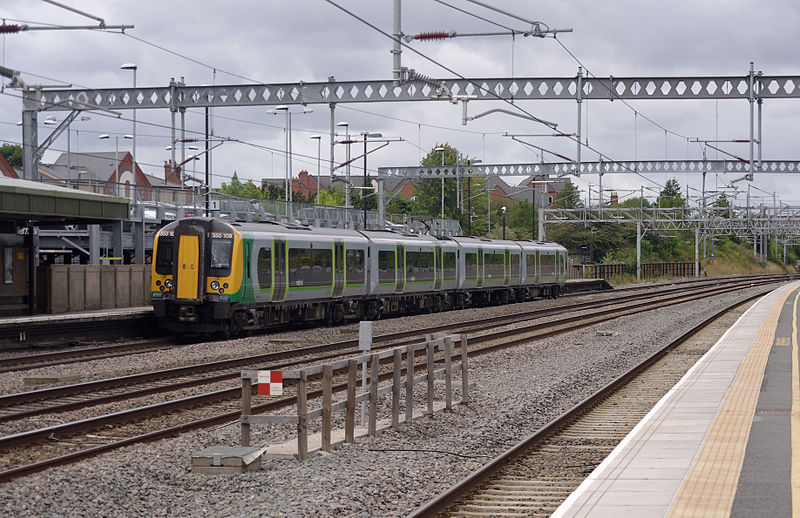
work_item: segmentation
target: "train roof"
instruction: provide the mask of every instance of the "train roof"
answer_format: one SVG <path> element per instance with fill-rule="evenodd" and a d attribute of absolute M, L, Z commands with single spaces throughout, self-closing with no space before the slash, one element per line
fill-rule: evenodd
<path fill-rule="evenodd" d="M 495 240 L 479 237 L 458 236 L 451 239 L 461 244 L 478 245 L 503 245 L 532 246 L 550 248 L 564 248 L 559 244 L 554 242 L 533 240 Z"/>
<path fill-rule="evenodd" d="M 323 235 L 345 237 L 363 237 L 360 232 L 348 229 L 331 228 L 321 227 L 314 227 L 303 225 L 278 222 L 249 222 L 245 223 L 239 222 L 230 222 L 231 225 L 240 232 L 258 232 L 281 233 L 294 233 L 314 235 Z"/>
<path fill-rule="evenodd" d="M 447 244 L 481 246 L 534 246 L 538 248 L 563 249 L 562 245 L 554 242 L 531 240 L 493 240 L 481 237 L 458 236 L 454 237 L 441 237 L 403 232 L 392 230 L 374 230 L 360 231 L 349 229 L 318 227 L 279 222 L 232 222 L 222 218 L 198 217 L 181 220 L 192 219 L 207 221 L 215 221 L 229 225 L 239 232 L 254 233 L 259 233 L 307 235 L 312 238 L 326 237 L 360 240 L 367 238 L 373 242 L 388 241 L 398 241 Z M 172 227 L 179 222 L 172 222 Z"/>

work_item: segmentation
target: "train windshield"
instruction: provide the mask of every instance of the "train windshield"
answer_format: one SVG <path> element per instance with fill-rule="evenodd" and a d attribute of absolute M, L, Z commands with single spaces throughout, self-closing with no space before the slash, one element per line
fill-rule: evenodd
<path fill-rule="evenodd" d="M 158 274 L 163 275 L 169 275 L 173 274 L 173 255 L 174 237 L 158 237 L 157 251 L 155 261 L 155 269 Z"/>
<path fill-rule="evenodd" d="M 211 275 L 225 275 L 230 271 L 232 258 L 233 246 L 233 238 L 212 238 L 210 241 L 210 257 L 209 268 L 212 270 Z"/>

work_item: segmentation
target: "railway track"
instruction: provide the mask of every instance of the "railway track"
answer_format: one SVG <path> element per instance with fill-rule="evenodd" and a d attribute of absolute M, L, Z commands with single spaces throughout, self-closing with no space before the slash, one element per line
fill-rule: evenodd
<path fill-rule="evenodd" d="M 240 411 L 238 399 L 242 390 L 238 387 L 221 390 L 73 422 L 28 431 L 0 438 L 0 448 L 12 462 L 6 462 L 0 475 L 0 481 L 58 464 L 68 462 L 103 451 L 130 444 L 134 440 L 145 440 L 168 436 L 186 430 L 195 429 L 236 420 Z M 725 285 L 681 295 L 677 294 L 620 308 L 604 309 L 589 315 L 565 317 L 546 322 L 498 330 L 470 337 L 470 355 L 483 354 L 496 349 L 529 342 L 537 336 L 546 336 L 611 319 L 624 315 L 715 295 L 742 287 L 737 285 Z M 100 429 L 113 429 L 117 439 L 122 435 L 124 439 L 114 440 L 106 444 L 74 451 L 75 446 L 85 446 L 86 439 L 76 438 L 79 434 Z M 165 414 L 179 412 L 185 422 L 164 428 L 162 423 L 159 431 L 152 431 L 140 422 Z M 295 403 L 291 396 L 254 408 L 254 412 L 267 412 Z M 208 414 L 214 404 L 228 407 L 215 407 L 213 416 L 190 416 L 186 408 L 201 409 L 200 414 Z M 472 322 L 472 333 L 479 327 L 492 327 L 488 322 Z M 37 445 L 46 444 L 39 453 L 29 453 L 28 449 L 36 450 Z M 320 396 L 313 389 L 308 398 Z M 417 336 L 429 330 L 416 330 Z M 271 368 L 286 368 L 272 365 Z M 395 337 L 409 333 L 398 333 Z M 233 376 L 238 377 L 238 369 Z M 317 357 L 313 362 L 321 361 Z"/>
<path fill-rule="evenodd" d="M 169 339 L 162 337 L 155 339 L 100 346 L 86 346 L 60 351 L 12 356 L 0 359 L 0 373 L 34 369 L 47 366 L 74 363 L 161 350 L 180 345 Z"/>
<path fill-rule="evenodd" d="M 179 343 L 166 337 L 156 337 L 151 339 L 128 342 L 121 344 L 94 346 L 73 345 L 69 350 L 61 350 L 53 352 L 40 352 L 29 354 L 10 355 L 0 359 L 0 373 L 34 369 L 47 366 L 74 363 L 160 350 L 166 347 L 175 346 L 192 345 L 188 343 Z M 659 294 L 682 290 L 689 286 L 697 286 L 720 285 L 741 282 L 745 280 L 756 282 L 772 279 L 789 278 L 784 275 L 765 275 L 761 276 L 734 277 L 708 280 L 692 280 L 676 281 L 675 287 L 664 290 L 659 290 Z M 647 288 L 639 286 L 617 289 L 615 293 L 623 293 L 627 291 L 640 291 Z M 562 295 L 567 298 L 575 296 L 586 295 L 586 291 Z M 558 309 L 542 310 L 542 316 L 550 314 Z M 39 348 L 42 344 L 35 344 L 32 348 Z M 626 300 L 621 295 L 617 300 Z M 573 307 L 581 307 L 580 304 Z"/>
<path fill-rule="evenodd" d="M 438 516 L 466 517 L 497 516 L 509 517 L 522 516 L 530 517 L 549 516 L 607 456 L 651 409 L 717 340 L 707 337 L 721 334 L 720 328 L 728 328 L 744 310 L 743 306 L 760 296 L 754 296 L 721 311 L 687 332 L 574 407 L 500 455 L 408 516 L 416 518 Z"/>
<path fill-rule="evenodd" d="M 257 355 L 76 384 L 0 396 L 0 423 L 22 418 L 71 410 L 154 394 L 179 390 L 237 378 L 242 367 L 265 365 L 273 369 L 286 369 L 307 363 L 330 360 L 345 354 L 357 352 L 358 341 L 353 339 L 287 351 Z M 681 301 L 687 292 L 687 287 L 678 287 L 652 294 L 638 293 L 607 300 L 586 302 L 481 319 L 445 326 L 437 326 L 376 336 L 374 340 L 376 350 L 420 341 L 426 334 L 443 331 L 473 335 L 491 328 L 523 323 L 571 311 L 584 311 L 622 304 L 640 304 L 631 307 L 631 311 L 638 311 L 655 300 L 662 300 L 666 303 Z M 554 328 L 575 326 L 590 319 L 609 319 L 615 314 L 622 315 L 620 308 L 590 314 L 562 318 L 533 326 L 527 325 L 512 331 L 518 333 L 527 328 L 532 334 L 521 336 L 517 343 L 539 336 L 548 336 L 547 327 Z M 743 286 L 740 280 L 691 287 L 692 293 L 711 296 Z M 769 278 L 754 283 L 748 280 L 744 286 L 758 285 L 773 280 Z M 473 343 L 489 340 L 490 336 L 472 338 Z"/>

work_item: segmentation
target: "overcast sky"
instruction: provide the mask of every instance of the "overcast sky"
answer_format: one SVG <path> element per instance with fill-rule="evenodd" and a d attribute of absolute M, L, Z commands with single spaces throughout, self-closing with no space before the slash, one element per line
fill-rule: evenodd
<path fill-rule="evenodd" d="M 138 86 L 167 86 L 172 76 L 190 85 L 325 81 L 330 75 L 341 81 L 391 79 L 391 40 L 322 0 L 268 1 L 155 0 L 124 1 L 61 0 L 108 23 L 134 25 L 125 35 L 96 31 L 31 31 L 1 37 L 3 65 L 21 71 L 26 83 L 66 82 L 82 88 L 122 87 L 132 84 L 131 72 L 118 69 L 122 63 L 136 63 Z M 765 74 L 799 74 L 800 4 L 796 0 L 730 1 L 604 1 L 589 0 L 537 2 L 490 0 L 493 5 L 553 28 L 574 29 L 558 38 L 595 76 L 676 76 L 747 75 L 750 60 Z M 370 156 L 370 167 L 413 165 L 438 143 L 445 142 L 486 163 L 538 162 L 540 157 L 530 149 L 501 136 L 503 132 L 541 133 L 545 127 L 497 113 L 461 126 L 461 107 L 446 102 L 343 104 L 336 109 L 336 121 L 348 121 L 352 132 L 368 131 L 405 139 Z M 587 103 L 584 131 L 592 147 L 613 160 L 701 158 L 701 148 L 684 137 L 707 139 L 747 139 L 749 114 L 747 101 L 631 101 L 635 109 L 680 136 L 670 135 L 640 118 L 634 125 L 634 112 L 620 102 L 594 101 Z M 555 40 L 504 36 L 412 43 L 413 48 L 467 77 L 572 77 L 579 65 Z M 267 107 L 215 109 L 215 134 L 267 147 L 274 152 L 228 142 L 213 153 L 215 186 L 237 172 L 244 180 L 283 176 L 283 117 L 266 114 Z M 800 100 L 772 100 L 764 102 L 763 159 L 800 159 Z M 485 32 L 500 28 L 431 0 L 403 0 L 403 31 L 408 34 L 430 31 Z M 138 110 L 137 159 L 147 173 L 163 176 L 163 161 L 168 159 L 170 113 L 166 110 Z M 85 25 L 96 22 L 41 0 L 4 0 L 0 14 L 9 23 Z M 316 173 L 317 144 L 309 136 L 328 133 L 330 113 L 326 105 L 317 105 L 311 114 L 294 116 L 295 176 L 300 167 Z M 72 123 L 72 151 L 114 151 L 114 140 L 97 140 L 98 135 L 131 133 L 131 122 L 91 113 L 91 120 Z M 575 101 L 527 101 L 519 104 L 530 112 L 559 124 L 560 131 L 575 132 L 576 105 Z M 337 3 L 390 33 L 392 29 L 392 0 L 337 0 Z M 0 100 L 0 141 L 21 143 L 19 92 L 6 89 Z M 753 185 L 770 193 L 777 190 L 784 201 L 800 204 L 800 182 L 786 176 L 759 175 Z M 665 183 L 665 174 L 650 176 L 651 182 L 629 175 L 605 175 L 603 187 L 620 191 Z M 517 30 L 529 29 L 525 23 L 488 10 L 466 0 L 446 0 L 452 5 Z M 406 49 L 402 64 L 432 77 L 450 77 L 449 73 Z M 574 158 L 576 146 L 565 139 L 539 138 L 534 143 Z M 202 110 L 190 110 L 186 117 L 188 131 L 203 132 Z M 64 134 L 44 157 L 51 163 L 68 145 Z M 501 105 L 488 101 L 469 105 L 472 114 Z M 598 182 L 595 174 L 573 180 L 583 189 Z M 680 183 L 699 187 L 699 176 L 675 175 Z M 728 144 L 726 150 L 747 157 L 747 144 Z M 709 178 L 709 190 L 737 177 Z M 597 153 L 586 150 L 583 160 L 597 160 Z M 121 149 L 129 149 L 130 141 L 120 140 Z M 337 161 L 344 161 L 344 150 L 338 150 Z M 40 142 L 50 129 L 40 128 Z"/>

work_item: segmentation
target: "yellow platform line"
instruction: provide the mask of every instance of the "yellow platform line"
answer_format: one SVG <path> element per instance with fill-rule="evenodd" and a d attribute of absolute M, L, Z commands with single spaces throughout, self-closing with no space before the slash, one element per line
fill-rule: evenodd
<path fill-rule="evenodd" d="M 795 517 L 800 517 L 800 382 L 799 378 L 800 374 L 800 369 L 798 365 L 798 325 L 797 321 L 799 293 L 794 299 L 792 325 L 792 375 L 791 379 L 792 387 L 792 404 L 790 424 L 791 436 L 791 482 L 792 504 L 792 515 Z"/>
<path fill-rule="evenodd" d="M 748 439 L 770 350 L 773 344 L 781 309 L 793 290 L 787 290 L 785 294 L 775 301 L 763 321 L 716 414 L 703 443 L 678 491 L 668 513 L 667 517 L 726 517 L 730 514 L 745 454 Z"/>

